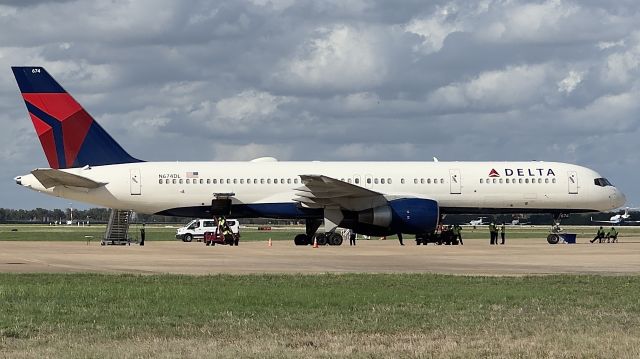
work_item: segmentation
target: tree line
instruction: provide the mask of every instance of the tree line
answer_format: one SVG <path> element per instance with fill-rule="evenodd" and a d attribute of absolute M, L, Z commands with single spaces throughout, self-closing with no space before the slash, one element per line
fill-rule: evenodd
<path fill-rule="evenodd" d="M 73 218 L 73 222 L 105 223 L 109 221 L 110 208 L 72 209 L 73 215 L 70 209 L 50 209 L 38 208 L 29 210 L 0 208 L 0 223 L 15 223 L 19 222 L 38 223 L 65 223 Z M 504 215 L 484 216 L 486 222 L 503 223 L 511 223 L 516 218 L 522 223 L 534 225 L 549 225 L 553 222 L 550 214 L 536 214 L 534 215 L 520 216 Z M 565 225 L 584 225 L 595 224 L 590 220 L 608 220 L 613 213 L 593 213 L 591 214 L 574 214 L 562 219 L 561 223 Z M 152 215 L 134 213 L 132 221 L 139 223 L 186 223 L 191 219 L 181 217 Z M 241 221 L 246 224 L 302 224 L 305 222 L 293 220 L 280 220 L 253 218 L 246 218 Z M 479 217 L 476 215 L 447 215 L 444 220 L 444 224 L 464 224 Z M 631 212 L 632 220 L 638 220 L 639 212 Z"/>
<path fill-rule="evenodd" d="M 50 209 L 38 208 L 26 210 L 24 209 L 16 209 L 0 208 L 0 223 L 65 223 L 73 218 L 73 222 L 104 223 L 108 222 L 111 209 L 107 208 L 73 209 L 68 208 L 64 209 Z M 132 220 L 133 223 L 187 223 L 191 218 L 133 213 Z M 289 220 L 279 220 L 255 218 L 247 218 L 242 220 L 242 223 L 249 224 L 279 224 L 283 225 L 298 224 L 305 224 L 301 221 Z"/>

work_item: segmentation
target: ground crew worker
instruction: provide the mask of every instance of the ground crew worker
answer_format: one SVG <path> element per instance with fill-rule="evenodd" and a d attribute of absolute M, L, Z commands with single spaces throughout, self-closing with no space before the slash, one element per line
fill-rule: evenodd
<path fill-rule="evenodd" d="M 349 237 L 350 245 L 356 246 L 356 234 L 353 230 L 349 230 Z"/>
<path fill-rule="evenodd" d="M 461 233 L 462 227 L 457 224 L 455 224 L 452 229 L 453 238 L 456 242 L 457 241 L 462 245 L 463 243 L 461 235 Z"/>
<path fill-rule="evenodd" d="M 503 222 L 500 228 L 501 241 L 501 245 L 504 245 L 505 243 L 506 227 L 504 222 Z"/>
<path fill-rule="evenodd" d="M 611 227 L 607 234 L 607 243 L 609 243 L 611 239 L 611 243 L 613 243 L 617 242 L 617 238 L 618 234 L 617 230 L 613 227 Z"/>
<path fill-rule="evenodd" d="M 233 240 L 234 239 L 229 236 L 229 229 L 227 225 L 226 220 L 223 216 L 219 216 L 221 217 L 218 217 L 218 234 L 221 234 L 224 240 L 224 243 L 227 243 L 233 246 Z"/>
<path fill-rule="evenodd" d="M 454 225 L 458 228 L 458 239 L 461 245 L 465 244 L 463 243 L 462 232 L 462 227 L 459 225 L 458 224 Z"/>
<path fill-rule="evenodd" d="M 142 228 L 140 228 L 140 246 L 144 246 L 145 238 L 145 223 L 142 223 Z"/>
<path fill-rule="evenodd" d="M 497 244 L 497 230 L 496 226 L 493 222 L 489 224 L 490 238 L 490 244 L 492 245 Z"/>
<path fill-rule="evenodd" d="M 601 225 L 597 232 L 595 237 L 590 242 L 590 243 L 594 243 L 596 239 L 597 240 L 601 243 L 605 236 L 605 232 L 602 226 Z"/>
<path fill-rule="evenodd" d="M 397 234 L 399 242 L 401 246 L 404 246 L 403 240 L 402 233 L 399 233 Z"/>

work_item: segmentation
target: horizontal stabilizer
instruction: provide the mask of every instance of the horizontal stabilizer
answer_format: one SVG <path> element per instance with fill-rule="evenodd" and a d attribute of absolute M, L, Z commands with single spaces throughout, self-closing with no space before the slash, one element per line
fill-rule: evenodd
<path fill-rule="evenodd" d="M 48 169 L 36 169 L 31 172 L 36 178 L 45 188 L 49 188 L 60 185 L 92 189 L 103 186 L 107 183 L 97 182 L 91 179 L 59 170 L 46 168 Z"/>

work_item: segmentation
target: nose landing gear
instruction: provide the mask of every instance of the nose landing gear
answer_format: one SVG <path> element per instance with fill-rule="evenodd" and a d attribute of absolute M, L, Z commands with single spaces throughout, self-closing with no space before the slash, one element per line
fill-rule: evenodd
<path fill-rule="evenodd" d="M 563 218 L 568 218 L 568 214 L 557 213 L 553 213 L 553 223 L 551 229 L 551 233 L 547 237 L 547 242 L 550 244 L 556 244 L 560 242 L 562 235 L 564 231 L 560 226 L 560 220 Z"/>

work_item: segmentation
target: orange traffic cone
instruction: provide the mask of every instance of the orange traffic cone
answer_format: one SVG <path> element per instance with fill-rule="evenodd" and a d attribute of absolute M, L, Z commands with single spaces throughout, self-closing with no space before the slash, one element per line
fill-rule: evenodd
<path fill-rule="evenodd" d="M 313 247 L 314 248 L 318 248 L 317 238 L 315 237 L 314 236 Z"/>
<path fill-rule="evenodd" d="M 268 247 L 272 247 L 272 240 L 270 237 L 268 240 Z"/>

